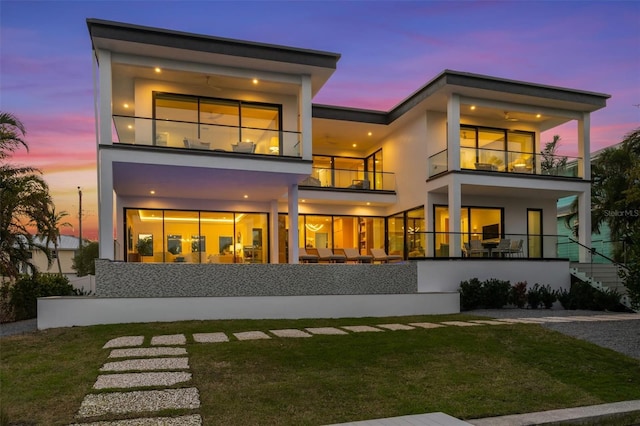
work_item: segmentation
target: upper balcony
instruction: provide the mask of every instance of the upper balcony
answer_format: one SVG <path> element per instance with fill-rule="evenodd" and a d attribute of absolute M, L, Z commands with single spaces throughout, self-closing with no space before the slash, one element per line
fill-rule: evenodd
<path fill-rule="evenodd" d="M 578 163 L 583 160 L 579 157 L 574 157 L 544 154 L 529 152 L 510 151 L 476 148 L 460 148 L 460 170 L 471 170 L 509 174 L 543 176 L 552 176 L 576 178 L 580 178 Z M 429 178 L 448 172 L 448 150 L 444 149 L 428 158 L 428 174 Z"/>
<path fill-rule="evenodd" d="M 377 172 L 361 170 L 353 170 L 335 169 L 319 167 L 313 167 L 311 176 L 299 184 L 306 189 L 313 188 L 335 190 L 368 191 L 394 192 L 396 187 L 395 178 L 395 174 L 388 172 Z"/>
<path fill-rule="evenodd" d="M 297 131 L 274 130 L 269 128 L 248 127 L 201 122 L 159 119 L 119 115 L 113 115 L 115 130 L 115 143 L 125 144 L 172 148 L 186 150 L 225 152 L 297 158 L 301 158 L 301 133 Z"/>

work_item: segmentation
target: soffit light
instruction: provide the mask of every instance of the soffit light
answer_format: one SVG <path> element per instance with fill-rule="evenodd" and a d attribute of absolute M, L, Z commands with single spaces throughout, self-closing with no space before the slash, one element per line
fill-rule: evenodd
<path fill-rule="evenodd" d="M 161 71 L 162 71 L 160 67 L 155 67 L 154 70 L 156 73 L 161 73 Z"/>

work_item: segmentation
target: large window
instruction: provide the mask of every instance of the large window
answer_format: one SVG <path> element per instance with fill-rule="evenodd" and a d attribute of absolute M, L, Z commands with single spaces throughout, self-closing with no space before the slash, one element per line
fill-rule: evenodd
<path fill-rule="evenodd" d="M 253 153 L 278 154 L 282 148 L 281 133 L 281 105 L 201 97 L 154 92 L 155 145 L 229 151 L 240 141 L 253 143 L 255 147 Z"/>
<path fill-rule="evenodd" d="M 455 235 L 450 232 L 451 227 L 450 224 L 449 211 L 447 206 L 435 206 L 434 223 L 435 236 L 434 241 L 434 252 L 437 257 L 445 257 L 449 256 L 449 250 L 451 239 L 459 237 L 461 245 L 468 243 L 472 240 L 478 240 L 483 243 L 488 244 L 496 243 L 504 233 L 503 224 L 503 208 L 475 207 L 462 207 L 460 211 L 460 226 L 461 232 L 459 235 Z"/>
<path fill-rule="evenodd" d="M 467 126 L 460 126 L 461 168 L 470 169 L 524 173 L 533 173 L 535 169 L 535 157 L 534 153 L 535 145 L 534 133 L 530 132 Z"/>
<path fill-rule="evenodd" d="M 268 217 L 266 213 L 216 212 L 126 209 L 127 247 L 127 261 L 158 262 L 217 263 L 266 263 L 268 259 Z"/>
<path fill-rule="evenodd" d="M 382 150 L 378 150 L 373 154 L 365 158 L 342 157 L 336 156 L 313 155 L 313 168 L 311 178 L 305 185 L 310 185 L 339 188 L 376 189 L 381 190 L 386 189 L 384 180 Z M 388 177 L 386 183 L 389 188 L 393 187 L 392 177 Z"/>

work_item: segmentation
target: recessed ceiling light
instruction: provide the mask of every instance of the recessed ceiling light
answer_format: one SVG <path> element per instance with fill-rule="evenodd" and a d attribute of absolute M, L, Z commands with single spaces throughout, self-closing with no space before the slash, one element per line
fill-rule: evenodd
<path fill-rule="evenodd" d="M 537 114 L 536 117 L 536 118 L 540 118 L 541 116 L 541 114 Z"/>
<path fill-rule="evenodd" d="M 150 190 L 150 194 L 153 195 L 155 194 L 155 190 Z"/>
<path fill-rule="evenodd" d="M 367 202 L 366 205 L 368 206 L 372 203 L 369 202 Z"/>
<path fill-rule="evenodd" d="M 302 199 L 301 202 L 304 203 L 307 201 L 304 199 Z"/>
<path fill-rule="evenodd" d="M 131 125 L 126 126 L 129 128 L 127 129 L 133 129 L 133 126 Z"/>
<path fill-rule="evenodd" d="M 126 103 L 122 106 L 124 106 L 124 108 L 129 108 L 129 104 Z"/>
<path fill-rule="evenodd" d="M 259 81 L 258 80 L 257 78 L 254 78 L 252 81 L 254 85 L 257 85 Z"/>
<path fill-rule="evenodd" d="M 353 148 L 357 147 L 357 144 L 354 143 L 352 146 Z"/>
<path fill-rule="evenodd" d="M 368 136 L 372 136 L 372 132 L 368 132 Z"/>
<path fill-rule="evenodd" d="M 157 67 L 155 67 L 154 71 L 157 73 L 161 73 L 161 68 Z"/>
<path fill-rule="evenodd" d="M 476 106 L 475 105 L 471 105 L 470 108 L 471 110 L 475 110 L 476 108 Z"/>
<path fill-rule="evenodd" d="M 246 199 L 249 197 L 246 193 L 243 197 Z"/>

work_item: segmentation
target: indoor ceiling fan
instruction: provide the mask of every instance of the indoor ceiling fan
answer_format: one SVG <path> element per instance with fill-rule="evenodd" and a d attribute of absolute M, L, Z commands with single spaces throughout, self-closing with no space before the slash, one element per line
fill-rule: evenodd
<path fill-rule="evenodd" d="M 504 120 L 506 121 L 510 121 L 515 122 L 513 121 L 518 121 L 518 119 L 514 117 L 511 116 L 508 111 L 505 111 L 504 114 Z"/>

